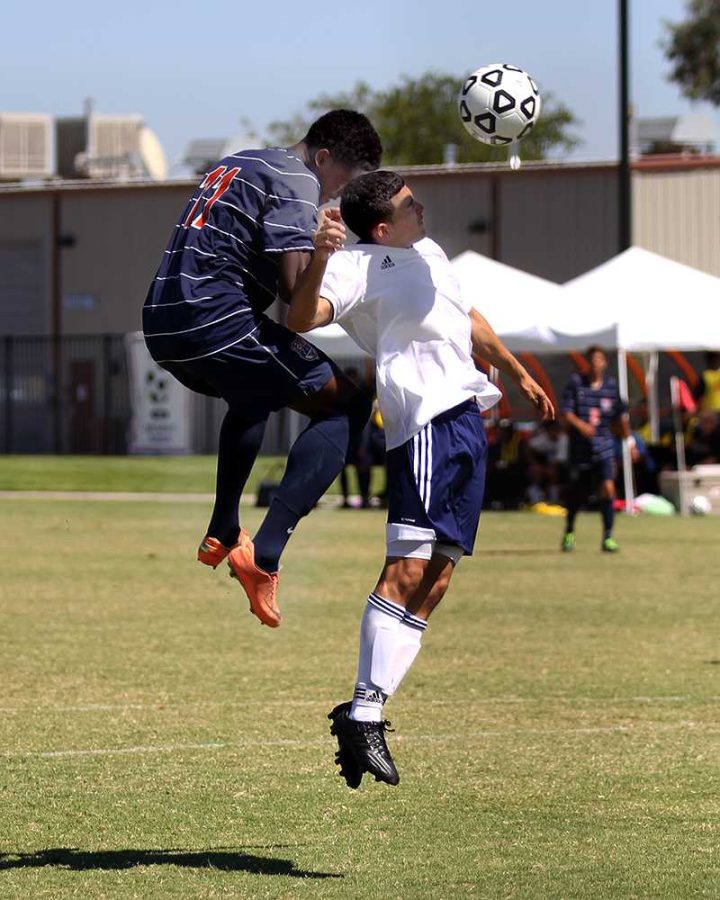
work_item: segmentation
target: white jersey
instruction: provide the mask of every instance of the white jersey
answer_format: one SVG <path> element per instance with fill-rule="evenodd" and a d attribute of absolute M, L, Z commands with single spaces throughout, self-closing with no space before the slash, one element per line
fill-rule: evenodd
<path fill-rule="evenodd" d="M 434 417 L 475 396 L 481 409 L 489 409 L 499 400 L 501 393 L 474 365 L 471 354 L 471 336 L 470 305 L 463 300 L 459 283 L 443 250 L 427 237 L 410 248 L 399 248 L 370 244 L 358 244 L 333 254 L 328 263 L 320 293 L 334 308 L 333 320 L 338 322 L 362 349 L 375 358 L 378 401 L 384 424 L 387 449 L 393 449 L 411 439 Z"/>

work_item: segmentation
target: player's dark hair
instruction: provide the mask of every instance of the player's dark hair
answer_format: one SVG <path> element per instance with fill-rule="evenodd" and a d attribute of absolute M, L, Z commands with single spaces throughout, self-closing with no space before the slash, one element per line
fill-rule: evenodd
<path fill-rule="evenodd" d="M 590 360 L 592 355 L 598 352 L 602 354 L 607 360 L 607 354 L 604 348 L 599 345 L 595 344 L 589 346 L 585 352 L 586 359 Z"/>
<path fill-rule="evenodd" d="M 391 218 L 394 211 L 391 200 L 405 185 L 404 179 L 395 172 L 381 170 L 362 175 L 352 181 L 346 186 L 341 199 L 341 215 L 348 227 L 363 241 L 370 242 L 372 229 L 378 224 Z"/>
<path fill-rule="evenodd" d="M 382 152 L 382 146 L 378 133 L 365 115 L 355 110 L 339 109 L 328 112 L 315 121 L 310 127 L 303 141 L 311 151 L 327 149 L 336 161 L 350 167 L 362 166 L 370 170 L 379 168 Z"/>

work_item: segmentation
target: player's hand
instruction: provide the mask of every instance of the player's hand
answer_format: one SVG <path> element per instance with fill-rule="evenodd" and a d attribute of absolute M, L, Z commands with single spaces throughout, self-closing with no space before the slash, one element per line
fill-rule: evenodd
<path fill-rule="evenodd" d="M 343 248 L 346 237 L 346 231 L 341 219 L 339 208 L 329 208 L 320 211 L 317 228 L 313 236 L 313 242 L 316 254 L 328 258 L 337 250 Z"/>
<path fill-rule="evenodd" d="M 587 422 L 581 421 L 578 426 L 578 430 L 583 437 L 590 440 L 594 437 L 596 433 L 595 426 Z"/>
<path fill-rule="evenodd" d="M 539 385 L 530 377 L 530 376 L 526 376 L 519 382 L 519 388 L 524 395 L 535 407 L 539 412 L 541 421 L 550 421 L 555 419 L 555 410 L 549 398 Z"/>

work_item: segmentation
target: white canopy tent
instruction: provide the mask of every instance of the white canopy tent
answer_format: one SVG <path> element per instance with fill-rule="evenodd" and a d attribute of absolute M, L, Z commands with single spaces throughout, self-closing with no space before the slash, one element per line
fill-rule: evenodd
<path fill-rule="evenodd" d="M 720 279 L 638 247 L 633 247 L 566 284 L 561 289 L 561 304 L 552 307 L 552 316 L 544 322 L 553 332 L 558 349 L 577 349 L 593 341 L 616 350 L 644 352 L 666 349 L 697 350 L 720 348 Z"/>
<path fill-rule="evenodd" d="M 451 261 L 465 296 L 485 317 L 512 352 L 554 353 L 582 350 L 593 342 L 618 352 L 620 390 L 626 399 L 628 386 L 626 352 L 646 353 L 651 427 L 657 433 L 657 395 L 654 389 L 654 374 L 657 369 L 657 351 L 665 349 L 692 350 L 720 349 L 720 279 L 635 246 L 562 286 L 467 250 Z M 338 325 L 331 325 L 310 334 L 309 338 L 331 356 L 361 359 L 367 357 Z M 632 493 L 627 474 L 631 469 L 628 453 L 625 462 L 626 496 Z"/>
<path fill-rule="evenodd" d="M 487 320 L 513 352 L 547 352 L 553 348 L 556 338 L 544 322 L 555 316 L 555 310 L 560 304 L 561 287 L 556 284 L 491 259 L 473 251 L 466 251 L 450 261 L 465 297 Z M 331 324 L 305 335 L 314 343 L 331 356 L 359 359 L 367 357 L 347 335 L 340 325 Z"/>
<path fill-rule="evenodd" d="M 562 301 L 546 324 L 552 329 L 557 350 L 576 350 L 593 343 L 618 351 L 619 389 L 626 400 L 628 395 L 627 352 L 642 352 L 645 356 L 649 417 L 653 439 L 658 440 L 659 416 L 656 376 L 658 365 L 658 351 L 672 349 L 689 351 L 720 348 L 720 279 L 638 247 L 632 247 L 605 263 L 565 284 L 562 289 Z M 628 450 L 625 446 L 623 466 L 627 498 L 631 492 L 631 466 Z"/>
<path fill-rule="evenodd" d="M 453 259 L 452 264 L 465 295 L 484 316 L 513 352 L 565 352 L 584 349 L 589 343 L 598 343 L 609 349 L 636 352 L 649 352 L 663 349 L 696 350 L 720 348 L 720 279 L 638 247 L 633 247 L 562 286 L 490 259 L 472 251 L 466 251 Z M 339 325 L 333 324 L 312 332 L 308 337 L 329 354 L 359 358 L 366 357 Z"/>
<path fill-rule="evenodd" d="M 472 251 L 466 251 L 453 259 L 451 263 L 464 295 L 486 319 L 510 350 L 516 353 L 525 352 L 547 352 L 553 348 L 555 337 L 546 324 L 555 313 L 560 304 L 561 289 L 559 285 L 494 260 Z"/>

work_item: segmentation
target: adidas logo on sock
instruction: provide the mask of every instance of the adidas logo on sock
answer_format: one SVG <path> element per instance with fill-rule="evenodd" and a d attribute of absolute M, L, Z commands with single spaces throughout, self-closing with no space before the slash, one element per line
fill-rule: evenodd
<path fill-rule="evenodd" d="M 391 259 L 388 254 L 382 261 L 380 266 L 381 270 L 386 270 L 395 266 L 394 262 Z"/>

